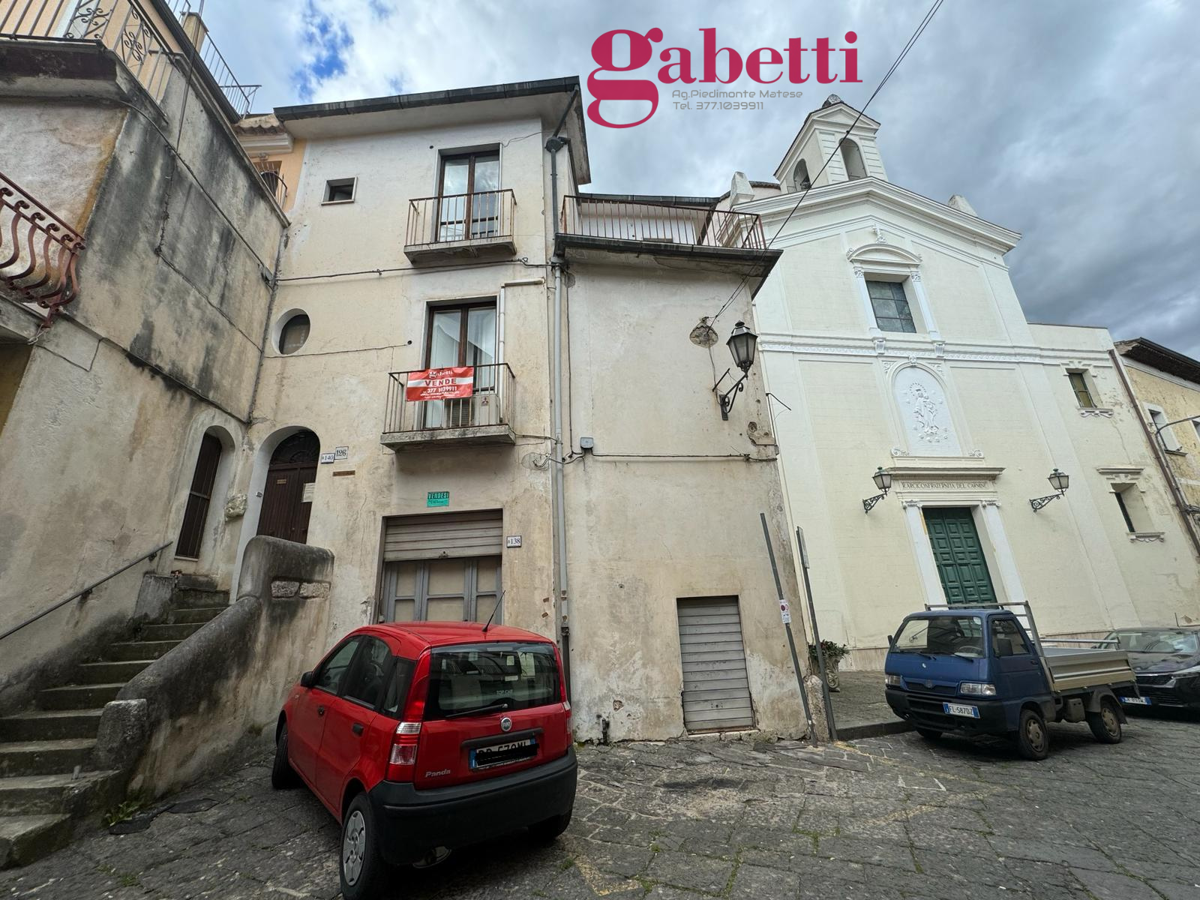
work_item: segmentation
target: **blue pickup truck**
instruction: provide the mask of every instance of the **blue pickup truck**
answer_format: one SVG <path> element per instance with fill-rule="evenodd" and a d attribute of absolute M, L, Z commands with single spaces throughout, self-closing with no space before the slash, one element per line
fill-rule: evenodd
<path fill-rule="evenodd" d="M 1124 650 L 1046 647 L 1039 638 L 1030 613 L 1024 604 L 1012 604 L 1023 609 L 1019 617 L 1008 607 L 933 607 L 907 617 L 890 641 L 885 665 L 886 697 L 891 709 L 929 740 L 945 735 L 1014 737 L 1021 756 L 1035 761 L 1049 755 L 1048 722 L 1087 722 L 1097 740 L 1106 743 L 1119 743 L 1125 718 L 1120 701 L 1138 696 L 1135 677 Z"/>

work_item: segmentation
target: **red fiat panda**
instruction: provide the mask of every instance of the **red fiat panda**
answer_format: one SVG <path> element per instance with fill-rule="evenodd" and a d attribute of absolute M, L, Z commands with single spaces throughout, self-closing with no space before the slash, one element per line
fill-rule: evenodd
<path fill-rule="evenodd" d="M 555 644 L 543 637 L 510 627 L 459 623 L 429 622 L 373 625 L 353 630 L 292 688 L 278 720 L 272 783 L 277 789 L 304 782 L 342 824 L 340 866 L 342 895 L 349 900 L 372 896 L 397 874 L 390 867 L 434 861 L 448 850 L 527 827 L 536 840 L 553 840 L 569 826 L 576 790 L 576 763 L 559 654 Z"/>

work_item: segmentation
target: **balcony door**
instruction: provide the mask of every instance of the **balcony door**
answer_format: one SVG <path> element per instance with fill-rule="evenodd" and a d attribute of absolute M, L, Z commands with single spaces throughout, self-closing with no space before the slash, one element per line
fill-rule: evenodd
<path fill-rule="evenodd" d="M 438 194 L 438 225 L 437 242 L 448 242 L 490 237 L 500 234 L 500 162 L 498 150 L 443 157 Z"/>
<path fill-rule="evenodd" d="M 496 389 L 497 369 L 495 362 L 497 329 L 495 300 L 488 300 L 447 307 L 431 308 L 431 323 L 426 351 L 427 368 L 475 366 L 473 397 L 436 401 L 424 402 L 424 428 L 457 428 L 481 424 L 482 403 L 489 403 Z"/>

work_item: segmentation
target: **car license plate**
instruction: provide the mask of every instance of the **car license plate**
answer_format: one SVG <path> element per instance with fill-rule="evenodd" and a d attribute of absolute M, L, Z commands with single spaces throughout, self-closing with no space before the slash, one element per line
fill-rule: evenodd
<path fill-rule="evenodd" d="M 980 716 L 978 707 L 971 705 L 948 703 L 943 703 L 943 709 L 946 714 L 978 719 Z"/>
<path fill-rule="evenodd" d="M 1150 698 L 1144 697 L 1120 697 L 1120 701 L 1125 704 L 1150 706 L 1151 702 Z"/>
<path fill-rule="evenodd" d="M 533 737 L 471 750 L 469 754 L 469 765 L 472 770 L 477 770 L 510 764 L 536 757 L 537 747 L 537 740 Z"/>

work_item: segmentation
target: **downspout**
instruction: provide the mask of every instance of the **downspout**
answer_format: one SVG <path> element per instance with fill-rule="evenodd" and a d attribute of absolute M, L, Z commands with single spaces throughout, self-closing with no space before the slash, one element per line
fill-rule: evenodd
<path fill-rule="evenodd" d="M 1191 541 L 1196 554 L 1200 557 L 1200 540 L 1187 512 L 1188 504 L 1180 488 L 1160 441 L 1151 431 L 1142 414 L 1142 406 L 1138 400 L 1122 364 L 1118 353 L 1110 348 L 1108 352 L 1131 404 L 1135 417 L 1139 423 L 1150 445 L 1156 461 L 1164 477 L 1184 524 L 1184 529 Z"/>
<path fill-rule="evenodd" d="M 550 261 L 554 277 L 554 303 L 552 321 L 552 403 L 554 411 L 553 433 L 554 437 L 553 484 L 556 544 L 558 550 L 557 565 L 558 633 L 564 669 L 564 679 L 569 700 L 572 694 L 569 604 L 569 577 L 564 486 L 564 468 L 562 360 L 563 295 L 562 274 L 564 261 L 554 249 Z M 555 236 L 559 230 L 558 207 L 558 177 L 557 154 L 568 143 L 567 139 L 559 136 L 569 113 L 579 95 L 578 89 L 572 96 L 554 132 L 544 146 L 551 156 L 551 212 Z"/>

